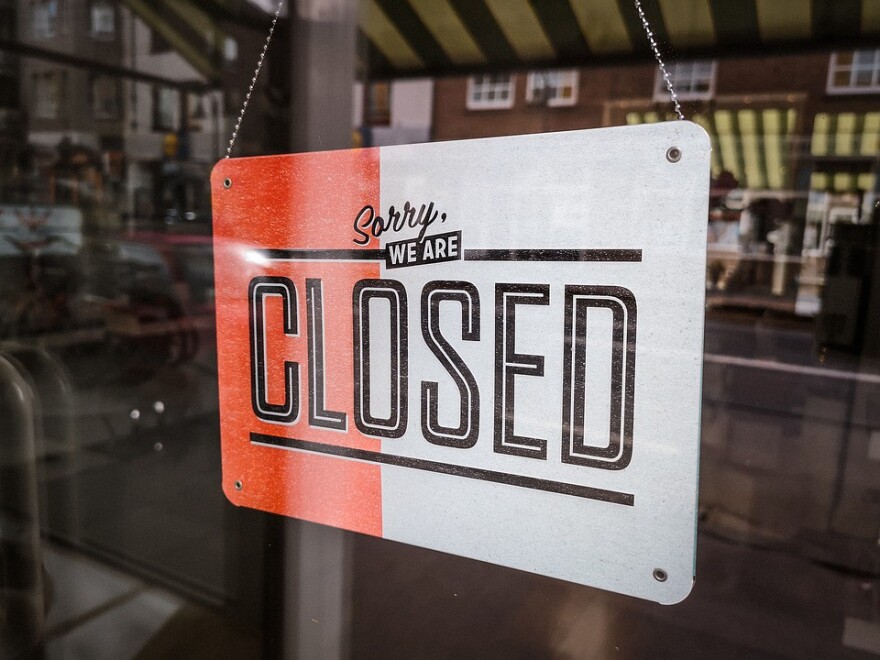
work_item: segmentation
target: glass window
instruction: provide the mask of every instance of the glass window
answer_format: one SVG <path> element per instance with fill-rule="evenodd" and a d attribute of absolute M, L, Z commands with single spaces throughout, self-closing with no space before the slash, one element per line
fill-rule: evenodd
<path fill-rule="evenodd" d="M 43 119 L 55 119 L 58 115 L 61 92 L 60 86 L 61 76 L 56 71 L 50 71 L 46 72 L 33 74 L 34 95 L 35 97 L 34 114 L 36 118 Z"/>
<path fill-rule="evenodd" d="M 255 273 L 262 271 L 261 235 L 242 204 L 241 243 L 212 236 L 211 170 L 226 151 L 278 0 L 0 0 L 0 658 L 321 658 L 331 646 L 336 658 L 880 658 L 880 46 L 869 37 L 872 2 L 756 2 L 757 14 L 714 11 L 729 3 L 699 2 L 693 14 L 670 11 L 680 0 L 663 0 L 659 47 L 706 58 L 669 64 L 687 119 L 705 129 L 712 169 L 692 185 L 707 194 L 705 255 L 698 244 L 689 254 L 706 270 L 687 291 L 669 289 L 671 304 L 636 292 L 640 324 L 657 310 L 672 314 L 684 295 L 705 310 L 704 344 L 690 356 L 704 374 L 687 382 L 702 408 L 699 480 L 695 584 L 686 601 L 669 607 L 550 578 L 231 505 L 225 496 L 220 436 L 216 310 L 231 299 L 214 266 L 232 250 L 244 250 Z M 536 183 L 516 192 L 533 199 L 546 186 L 546 203 L 507 209 L 504 229 L 477 243 L 463 234 L 465 249 L 484 253 L 530 241 L 547 251 L 638 246 L 648 261 L 676 269 L 664 249 L 684 238 L 676 213 L 644 216 L 666 243 L 631 245 L 618 227 L 633 195 L 675 207 L 670 190 L 653 173 L 682 171 L 663 145 L 654 162 L 604 188 L 611 203 L 588 213 L 597 167 L 582 167 L 564 131 L 663 122 L 676 117 L 629 0 L 607 13 L 591 2 L 368 2 L 356 43 L 314 39 L 325 50 L 303 56 L 295 11 L 282 15 L 235 142 L 233 157 L 347 146 L 353 125 L 368 147 L 558 131 L 554 153 L 572 152 L 575 185 L 536 154 L 512 147 L 498 154 L 503 167 L 480 176 L 473 204 L 459 204 L 473 178 L 460 160 L 438 177 L 416 177 L 418 149 L 399 148 L 372 173 L 378 182 L 359 189 L 387 219 L 389 206 L 422 205 L 457 216 L 431 226 L 426 241 L 461 220 L 474 229 L 497 217 L 514 182 L 509 167 L 531 172 Z M 279 402 L 289 359 L 299 365 L 301 423 L 308 424 L 311 333 L 344 339 L 343 356 L 351 353 L 351 292 L 330 290 L 342 263 L 316 260 L 303 265 L 273 260 L 272 273 L 297 281 L 298 336 L 285 334 L 282 299 L 269 295 L 264 311 L 273 328 L 267 374 Z M 560 457 L 560 409 L 536 406 L 535 388 L 563 387 L 563 289 L 551 287 L 549 306 L 519 306 L 518 352 L 545 360 L 544 377 L 517 376 L 517 433 L 547 439 L 548 461 L 528 461 L 543 470 Z M 346 181 L 280 215 L 270 199 L 277 186 L 293 195 L 337 172 L 259 176 L 267 231 L 284 240 L 288 220 L 349 250 L 357 211 L 340 211 Z M 497 325 L 493 282 L 480 280 L 479 340 L 467 340 L 464 298 L 442 301 L 442 335 L 476 376 L 492 374 Z M 409 297 L 409 431 L 421 433 L 422 354 L 438 375 L 439 423 L 456 425 L 462 395 L 424 343 L 420 298 Z M 319 478 L 316 471 L 256 471 L 241 488 L 316 503 L 336 496 L 363 503 L 360 484 Z M 443 264 L 391 271 L 365 261 L 350 276 L 468 280 L 483 267 L 468 259 L 449 272 Z M 379 299 L 370 346 L 375 391 L 391 383 L 385 301 Z M 619 540 L 618 530 L 557 514 L 566 496 L 557 492 L 535 546 L 577 524 Z M 771 44 L 773 33 L 802 34 L 809 19 L 850 40 L 833 56 L 825 41 Z M 579 285 L 626 286 L 638 263 L 595 262 Z M 598 222 L 614 240 L 586 245 L 553 232 L 564 222 Z M 546 262 L 492 264 L 508 283 L 545 282 Z M 480 389 L 486 434 L 467 452 L 492 453 L 495 385 Z M 324 385 L 326 412 L 352 401 L 349 367 Z M 632 470 L 643 470 L 646 443 L 671 443 L 635 417 Z M 693 345 L 637 351 L 636 364 L 674 365 Z M 583 343 L 591 379 L 613 371 L 613 354 Z M 468 510 L 442 501 L 423 524 L 450 538 L 436 521 L 463 520 Z M 585 412 L 605 434 L 607 400 L 584 397 Z M 584 324 L 616 333 L 613 316 L 591 307 Z M 246 335 L 239 345 L 220 344 L 246 370 L 252 360 Z M 498 483 L 482 503 L 506 507 L 510 485 Z M 325 374 L 339 373 L 339 347 L 324 344 Z M 618 477 L 606 471 L 578 482 L 604 488 Z M 678 484 L 664 483 L 653 503 L 683 494 Z M 586 203 L 571 215 L 557 203 L 573 194 Z M 406 457 L 408 447 L 384 438 L 379 449 Z M 358 71 L 356 92 L 339 82 L 341 71 Z M 599 154 L 610 162 L 632 143 L 625 141 Z M 333 217 L 345 219 L 344 235 L 326 231 Z M 332 34 L 329 8 L 315 25 Z M 583 561 L 575 547 L 554 562 Z M 466 528 L 486 541 L 480 519 Z M 645 549 L 619 544 L 615 557 Z M 304 283 L 324 277 L 324 293 Z M 328 428 L 328 442 L 347 442 Z M 235 177 L 233 192 L 251 182 Z"/>
<path fill-rule="evenodd" d="M 861 50 L 845 52 L 836 52 L 831 55 L 829 64 L 827 90 L 830 94 L 852 94 L 872 92 L 880 92 L 880 49 L 876 50 Z"/>
<path fill-rule="evenodd" d="M 54 37 L 57 33 L 58 15 L 58 0 L 37 0 L 33 3 L 32 10 L 32 28 L 34 37 L 40 39 L 46 39 Z"/>
<path fill-rule="evenodd" d="M 579 72 L 573 68 L 569 70 L 552 70 L 533 72 L 529 73 L 527 79 L 526 99 L 528 103 L 537 105 L 544 104 L 551 107 L 573 106 L 577 101 L 579 76 Z"/>
<path fill-rule="evenodd" d="M 365 120 L 367 125 L 372 126 L 386 126 L 390 123 L 391 107 L 391 84 L 388 82 L 377 82 L 366 85 L 366 115 Z"/>
<path fill-rule="evenodd" d="M 90 9 L 91 33 L 94 38 L 103 39 L 114 39 L 116 31 L 116 13 L 114 4 L 106 0 L 93 0 Z"/>
<path fill-rule="evenodd" d="M 180 98 L 178 90 L 166 87 L 154 87 L 153 96 L 153 129 L 159 131 L 175 131 L 178 127 L 178 121 L 180 109 Z"/>
<path fill-rule="evenodd" d="M 223 53 L 225 61 L 229 64 L 235 63 L 238 59 L 238 41 L 232 37 L 226 37 L 223 42 Z"/>
<path fill-rule="evenodd" d="M 510 108 L 514 105 L 515 78 L 513 74 L 502 73 L 472 76 L 468 79 L 467 108 L 473 110 L 496 109 L 505 109 Z"/>
<path fill-rule="evenodd" d="M 667 65 L 667 70 L 674 87 L 676 93 L 681 100 L 704 100 L 712 98 L 715 92 L 715 87 L 717 63 L 713 61 L 687 61 Z M 654 99 L 658 101 L 666 101 L 669 96 L 665 80 L 658 69 L 655 77 L 654 94 Z"/>
<path fill-rule="evenodd" d="M 92 104 L 94 117 L 97 119 L 117 119 L 120 115 L 120 86 L 118 80 L 114 78 L 106 76 L 95 76 L 92 81 Z"/>

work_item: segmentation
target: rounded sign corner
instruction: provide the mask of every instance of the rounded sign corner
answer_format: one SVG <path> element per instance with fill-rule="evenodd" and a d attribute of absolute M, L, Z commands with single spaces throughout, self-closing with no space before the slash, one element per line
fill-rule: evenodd
<path fill-rule="evenodd" d="M 695 583 L 695 576 L 688 582 L 674 586 L 674 591 L 662 594 L 663 598 L 657 601 L 660 604 L 666 606 L 670 606 L 679 604 L 686 600 L 691 593 Z"/>
<path fill-rule="evenodd" d="M 700 125 L 690 120 L 683 120 L 675 123 L 683 128 L 682 133 L 684 137 L 694 140 L 698 145 L 706 149 L 707 152 L 711 150 L 711 139 L 707 131 Z"/>
<path fill-rule="evenodd" d="M 243 506 L 241 488 L 240 482 L 232 482 L 224 478 L 222 485 L 223 492 L 227 500 L 233 505 L 237 507 Z"/>
<path fill-rule="evenodd" d="M 229 166 L 228 159 L 224 158 L 216 162 L 211 171 L 210 179 L 212 189 L 219 189 L 230 187 L 226 183 L 229 176 L 228 172 Z"/>

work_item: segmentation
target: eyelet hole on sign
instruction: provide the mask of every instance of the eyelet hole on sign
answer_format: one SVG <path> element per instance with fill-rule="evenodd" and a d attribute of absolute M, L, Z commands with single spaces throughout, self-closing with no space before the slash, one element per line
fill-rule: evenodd
<path fill-rule="evenodd" d="M 243 483 L 239 480 L 238 480 L 234 482 L 234 487 L 237 491 L 241 491 L 243 487 Z"/>
<path fill-rule="evenodd" d="M 653 572 L 653 578 L 659 582 L 664 582 L 667 580 L 668 576 L 666 571 L 660 568 L 655 568 Z"/>
<path fill-rule="evenodd" d="M 666 153 L 666 157 L 669 162 L 674 163 L 678 162 L 681 158 L 682 154 L 681 150 L 677 147 L 670 147 Z"/>
<path fill-rule="evenodd" d="M 228 189 L 232 187 L 232 180 L 229 178 L 225 178 L 223 182 L 223 184 L 224 188 Z"/>

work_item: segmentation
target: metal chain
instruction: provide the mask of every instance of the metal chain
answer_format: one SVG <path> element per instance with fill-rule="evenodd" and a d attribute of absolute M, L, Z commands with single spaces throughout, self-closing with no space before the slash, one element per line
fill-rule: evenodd
<path fill-rule="evenodd" d="M 233 147 L 235 142 L 256 83 L 262 68 L 267 51 L 275 30 L 284 2 L 284 0 L 279 0 L 269 31 L 257 64 L 239 115 L 232 133 L 226 152 L 226 159 L 230 158 Z"/>
<path fill-rule="evenodd" d="M 640 0 L 634 0 L 635 6 L 652 50 L 659 67 L 661 74 L 671 98 L 676 114 L 680 120 L 686 120 L 682 111 L 678 96 L 674 89 L 672 80 L 668 72 L 662 57 L 660 50 L 643 9 Z"/>
<path fill-rule="evenodd" d="M 279 0 L 266 40 L 264 44 L 250 84 L 226 151 L 226 159 L 230 158 L 232 150 L 261 70 L 285 0 Z M 643 9 L 640 0 L 634 0 L 635 6 L 664 81 L 671 98 L 676 114 L 681 121 L 685 119 L 678 96 L 675 90 L 670 76 L 663 60 L 660 50 Z"/>

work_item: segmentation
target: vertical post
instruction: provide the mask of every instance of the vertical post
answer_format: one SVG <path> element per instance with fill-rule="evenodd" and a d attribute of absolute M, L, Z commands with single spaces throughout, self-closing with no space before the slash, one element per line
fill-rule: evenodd
<path fill-rule="evenodd" d="M 290 6 L 290 51 L 289 58 L 291 74 L 291 149 L 295 152 L 316 151 L 351 147 L 352 98 L 356 64 L 356 31 L 358 4 L 356 0 L 293 0 Z"/>
<path fill-rule="evenodd" d="M 290 29 L 291 107 L 291 151 L 302 152 L 347 148 L 351 146 L 353 90 L 356 62 L 357 0 L 293 0 L 289 12 Z M 284 522 L 284 600 L 283 647 L 285 656 L 331 660 L 339 660 L 348 656 L 349 618 L 351 595 L 351 539 L 347 532 L 318 525 L 289 520 Z"/>
<path fill-rule="evenodd" d="M 59 359 L 43 348 L 21 345 L 9 349 L 5 356 L 17 366 L 30 385 L 34 395 L 34 448 L 38 458 L 52 451 L 61 451 L 74 473 L 79 462 L 79 456 L 73 424 L 73 388 L 67 370 Z M 43 528 L 64 539 L 73 542 L 79 538 L 80 509 L 79 504 L 79 489 L 72 482 L 56 484 L 52 490 L 53 514 L 50 518 L 48 502 L 50 494 L 43 470 L 38 466 L 37 475 L 39 484 L 38 499 L 48 504 L 40 509 L 40 521 Z"/>
<path fill-rule="evenodd" d="M 0 565 L 4 566 L 0 574 L 0 639 L 4 657 L 25 657 L 33 650 L 43 634 L 45 608 L 39 527 L 39 515 L 35 463 L 34 417 L 34 395 L 28 383 L 11 362 L 0 356 L 0 417 L 3 421 L 3 433 L 0 439 Z"/>

